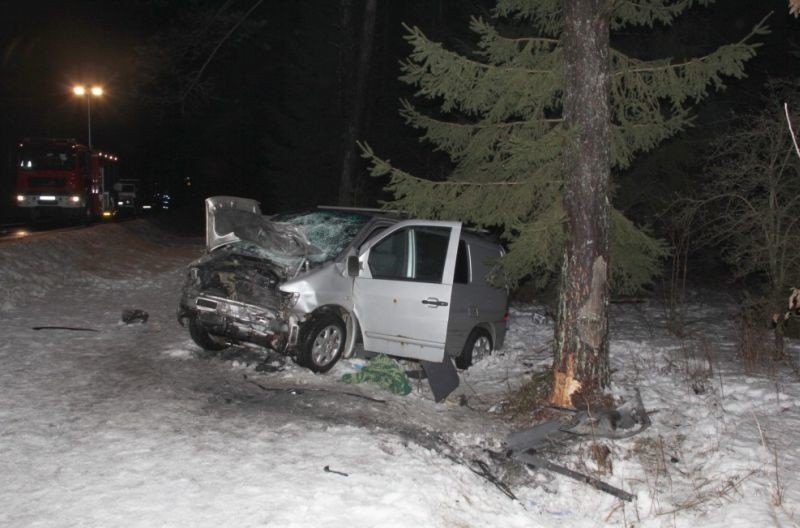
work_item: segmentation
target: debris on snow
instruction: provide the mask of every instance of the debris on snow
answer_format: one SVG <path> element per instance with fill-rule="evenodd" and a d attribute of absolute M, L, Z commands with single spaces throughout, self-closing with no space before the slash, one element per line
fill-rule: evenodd
<path fill-rule="evenodd" d="M 382 400 L 357 393 L 345 391 L 338 391 L 319 388 L 304 388 L 302 389 L 295 387 L 282 388 L 278 387 L 269 387 L 248 378 L 246 374 L 242 376 L 247 382 L 252 384 L 265 391 L 276 392 L 285 392 L 292 395 L 302 395 L 304 391 L 315 392 L 325 392 L 335 394 L 340 394 L 354 397 L 377 403 L 386 403 L 386 400 Z"/>
<path fill-rule="evenodd" d="M 442 401 L 459 386 L 459 380 L 458 373 L 452 360 L 450 357 L 446 357 L 442 363 L 436 363 L 425 361 L 420 361 L 425 373 L 434 396 L 434 400 L 438 403 Z"/>
<path fill-rule="evenodd" d="M 126 324 L 131 324 L 137 322 L 143 324 L 148 321 L 149 315 L 146 311 L 138 309 L 125 309 L 122 313 L 121 318 L 122 322 Z"/>
<path fill-rule="evenodd" d="M 36 326 L 31 328 L 36 331 L 45 330 L 61 330 L 76 331 L 95 332 L 99 332 L 99 330 L 90 328 L 79 327 L 59 326 Z"/>
<path fill-rule="evenodd" d="M 412 390 L 408 376 L 395 360 L 385 355 L 381 354 L 375 357 L 355 373 L 347 373 L 342 376 L 341 380 L 346 383 L 357 384 L 365 381 L 374 383 L 386 389 L 395 394 L 404 396 L 409 394 Z"/>
<path fill-rule="evenodd" d="M 642 402 L 640 393 L 637 387 L 634 403 L 614 409 L 602 409 L 577 411 L 571 423 L 566 426 L 556 420 L 547 421 L 530 428 L 511 433 L 506 439 L 507 452 L 508 456 L 523 463 L 532 468 L 546 469 L 590 485 L 595 488 L 627 501 L 633 501 L 634 495 L 600 480 L 595 477 L 578 472 L 553 462 L 542 456 L 541 451 L 556 446 L 564 446 L 575 437 L 586 436 L 619 439 L 627 438 L 640 433 L 652 424 Z"/>
<path fill-rule="evenodd" d="M 580 482 L 583 482 L 601 491 L 608 493 L 628 502 L 632 501 L 636 496 L 626 491 L 611 485 L 592 476 L 584 474 L 554 463 L 541 456 L 528 452 L 514 452 L 509 456 L 524 463 L 528 466 L 535 469 L 546 469 L 573 479 Z"/>
<path fill-rule="evenodd" d="M 327 465 L 325 466 L 324 466 L 323 470 L 328 473 L 331 473 L 347 477 L 350 475 L 348 474 L 340 471 L 329 469 L 331 468 Z"/>

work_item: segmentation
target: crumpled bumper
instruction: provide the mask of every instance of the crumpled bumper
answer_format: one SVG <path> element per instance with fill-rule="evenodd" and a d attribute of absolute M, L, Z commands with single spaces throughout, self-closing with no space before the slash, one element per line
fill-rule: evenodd
<path fill-rule="evenodd" d="M 187 297 L 181 300 L 178 312 L 178 319 L 182 326 L 187 318 L 196 318 L 209 333 L 229 339 L 235 342 L 248 342 L 269 348 L 282 353 L 291 345 L 297 342 L 298 326 L 291 316 L 287 317 L 280 313 L 262 307 L 212 295 L 202 294 L 195 297 Z"/>

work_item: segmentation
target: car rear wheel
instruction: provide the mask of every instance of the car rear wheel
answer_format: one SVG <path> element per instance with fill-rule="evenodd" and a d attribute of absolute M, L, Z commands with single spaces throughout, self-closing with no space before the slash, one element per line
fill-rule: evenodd
<path fill-rule="evenodd" d="M 189 321 L 189 332 L 192 339 L 196 344 L 205 350 L 212 351 L 219 351 L 229 347 L 229 344 L 221 338 L 214 336 L 208 332 L 202 323 L 198 321 L 196 317 L 191 317 Z"/>
<path fill-rule="evenodd" d="M 343 321 L 337 316 L 333 314 L 325 314 L 308 322 L 305 326 L 298 353 L 298 363 L 315 372 L 322 373 L 329 371 L 342 355 L 346 340 L 346 330 Z"/>
<path fill-rule="evenodd" d="M 482 328 L 475 328 L 470 334 L 460 355 L 456 358 L 455 363 L 458 368 L 463 370 L 468 368 L 474 363 L 489 355 L 493 352 L 493 345 L 491 337 L 488 331 Z"/>

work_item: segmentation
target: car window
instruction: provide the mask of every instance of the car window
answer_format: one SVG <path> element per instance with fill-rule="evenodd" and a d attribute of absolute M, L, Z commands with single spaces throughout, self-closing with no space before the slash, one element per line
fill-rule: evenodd
<path fill-rule="evenodd" d="M 470 270 L 468 249 L 464 240 L 459 241 L 455 270 L 454 283 L 463 284 L 468 284 L 470 281 Z"/>
<path fill-rule="evenodd" d="M 393 280 L 408 280 L 422 282 L 441 283 L 446 259 L 451 229 L 447 227 L 410 227 L 396 231 L 374 246 L 370 251 L 368 265 L 373 278 Z"/>
<path fill-rule="evenodd" d="M 359 249 L 367 242 L 375 238 L 389 226 L 385 225 L 381 225 L 372 229 L 363 239 L 359 247 Z"/>

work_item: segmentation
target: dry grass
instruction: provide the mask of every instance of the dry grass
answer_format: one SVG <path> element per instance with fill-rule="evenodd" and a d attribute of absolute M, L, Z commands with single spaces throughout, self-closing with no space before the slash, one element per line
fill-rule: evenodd
<path fill-rule="evenodd" d="M 775 331 L 769 328 L 766 322 L 770 320 L 770 315 L 764 309 L 757 307 L 745 307 L 741 311 L 737 321 L 737 339 L 736 344 L 738 354 L 745 372 L 749 374 L 764 373 L 774 375 L 777 368 L 777 363 L 780 359 L 780 349 L 779 342 L 782 341 Z"/>
<path fill-rule="evenodd" d="M 670 277 L 665 283 L 664 296 L 665 318 L 667 322 L 667 329 L 675 336 L 681 338 L 686 336 L 686 299 L 688 268 L 688 259 L 690 244 L 688 232 L 673 228 L 669 233 L 672 250 Z"/>
<path fill-rule="evenodd" d="M 683 341 L 679 349 L 669 357 L 665 357 L 667 364 L 661 371 L 676 375 L 676 382 L 682 378 L 696 394 L 704 394 L 710 389 L 718 356 L 717 352 L 709 340 L 701 335 L 695 339 Z M 722 380 L 720 376 L 720 390 L 722 390 Z"/>
<path fill-rule="evenodd" d="M 512 421 L 530 423 L 538 421 L 542 418 L 539 414 L 548 403 L 548 398 L 552 389 L 553 377 L 551 368 L 531 374 L 531 379 L 515 391 L 510 392 L 503 407 L 505 416 Z"/>
<path fill-rule="evenodd" d="M 593 440 L 585 448 L 583 447 L 578 450 L 579 459 L 578 464 L 579 469 L 585 473 L 596 476 L 613 475 L 613 467 L 612 452 L 607 444 Z"/>
<path fill-rule="evenodd" d="M 742 495 L 741 484 L 746 480 L 759 472 L 756 470 L 752 470 L 742 475 L 732 475 L 727 477 L 719 476 L 715 478 L 697 480 L 693 491 L 690 496 L 680 501 L 673 508 L 657 512 L 658 516 L 672 515 L 682 510 L 699 510 L 706 505 L 715 507 L 738 500 Z"/>

